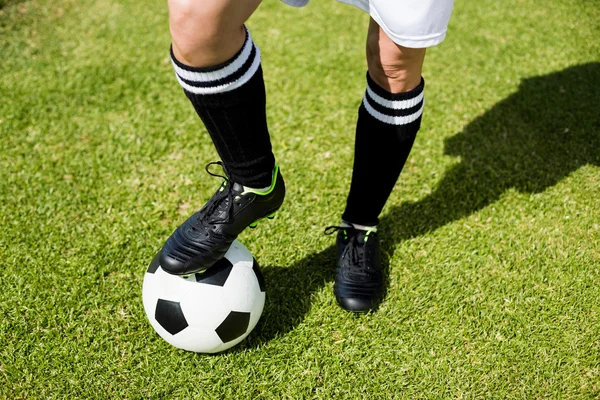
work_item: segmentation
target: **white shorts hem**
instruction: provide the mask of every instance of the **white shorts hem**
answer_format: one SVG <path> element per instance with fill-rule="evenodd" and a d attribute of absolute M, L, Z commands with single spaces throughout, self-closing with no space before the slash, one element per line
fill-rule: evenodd
<path fill-rule="evenodd" d="M 364 11 L 370 15 L 387 35 L 398 45 L 409 48 L 425 48 L 437 45 L 445 39 L 447 30 L 435 33 L 425 36 L 412 36 L 408 37 L 395 34 L 386 25 L 374 7 L 370 7 L 370 0 L 337 0 L 339 1 L 356 7 Z"/>

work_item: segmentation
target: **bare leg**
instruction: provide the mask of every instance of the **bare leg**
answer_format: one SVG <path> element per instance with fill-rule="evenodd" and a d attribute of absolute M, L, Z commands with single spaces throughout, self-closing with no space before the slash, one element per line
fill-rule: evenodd
<path fill-rule="evenodd" d="M 366 53 L 369 73 L 372 79 L 380 86 L 389 92 L 394 93 L 406 92 L 413 89 L 418 86 L 421 80 L 421 73 L 426 51 L 426 48 L 409 48 L 401 46 L 392 41 L 371 17 L 367 38 Z"/>
<path fill-rule="evenodd" d="M 231 59 L 244 43 L 245 35 L 243 25 L 260 4 L 261 0 L 168 0 L 169 19 L 174 55 L 181 62 L 194 67 L 203 67 L 217 65 Z"/>

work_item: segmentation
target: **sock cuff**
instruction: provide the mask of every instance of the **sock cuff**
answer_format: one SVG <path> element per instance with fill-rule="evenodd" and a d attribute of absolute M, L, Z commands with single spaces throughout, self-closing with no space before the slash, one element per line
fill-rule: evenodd
<path fill-rule="evenodd" d="M 186 65 L 176 59 L 171 46 L 170 53 L 171 59 L 177 80 L 186 92 L 198 95 L 205 95 L 225 93 L 237 89 L 249 81 L 256 73 L 260 69 L 261 56 L 259 48 L 253 42 L 249 32 L 246 27 L 246 39 L 241 49 L 229 60 L 216 66 L 206 67 L 194 67 Z"/>
<path fill-rule="evenodd" d="M 391 125 L 401 126 L 415 123 L 420 124 L 420 119 L 422 115 L 425 103 L 424 92 L 425 83 L 423 77 L 417 87 L 407 92 L 397 93 L 393 93 L 389 92 L 375 83 L 367 72 L 367 86 L 364 98 L 362 104 L 367 112 L 378 121 Z"/>

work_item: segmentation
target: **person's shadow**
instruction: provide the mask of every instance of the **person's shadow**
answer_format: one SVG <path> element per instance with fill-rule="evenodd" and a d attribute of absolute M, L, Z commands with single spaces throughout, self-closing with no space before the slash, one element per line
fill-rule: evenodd
<path fill-rule="evenodd" d="M 588 63 L 546 75 L 524 79 L 516 93 L 512 94 L 466 126 L 465 130 L 446 140 L 445 154 L 462 157 L 460 162 L 448 170 L 432 193 L 416 202 L 407 202 L 391 208 L 380 222 L 380 237 L 386 238 L 381 244 L 383 253 L 391 254 L 397 243 L 426 233 L 469 215 L 494 202 L 508 189 L 531 193 L 544 191 L 584 165 L 600 166 L 600 63 Z M 333 245 L 320 252 L 309 256 L 290 266 L 263 266 L 262 270 L 267 284 L 267 300 L 261 321 L 245 344 L 250 347 L 268 341 L 293 329 L 304 317 L 311 305 L 311 294 L 333 279 L 335 264 L 335 249 Z"/>

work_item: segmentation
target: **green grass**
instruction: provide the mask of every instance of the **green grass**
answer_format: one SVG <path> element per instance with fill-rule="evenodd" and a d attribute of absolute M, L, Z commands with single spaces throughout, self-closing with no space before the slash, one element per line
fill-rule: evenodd
<path fill-rule="evenodd" d="M 172 348 L 152 331 L 142 309 L 141 286 L 146 266 L 171 231 L 211 195 L 219 182 L 204 175 L 203 165 L 216 158 L 211 142 L 175 80 L 167 59 L 169 42 L 166 2 L 42 0 L 0 2 L 0 399 L 67 398 L 236 398 L 478 398 L 494 399 L 600 398 L 600 81 L 600 9 L 592 2 L 554 0 L 543 4 L 529 0 L 457 2 L 446 42 L 428 51 L 425 69 L 428 102 L 423 126 L 406 167 L 381 219 L 382 249 L 390 266 L 388 295 L 377 312 L 356 318 L 338 308 L 332 295 L 333 261 L 332 237 L 322 235 L 323 227 L 339 222 L 351 173 L 354 118 L 364 90 L 364 37 L 368 20 L 363 13 L 333 1 L 317 1 L 301 11 L 267 0 L 248 24 L 262 52 L 269 101 L 268 113 L 274 149 L 288 184 L 288 201 L 275 220 L 239 237 L 258 258 L 267 281 L 267 303 L 260 323 L 248 339 L 228 353 L 211 356 L 188 353 Z"/>

